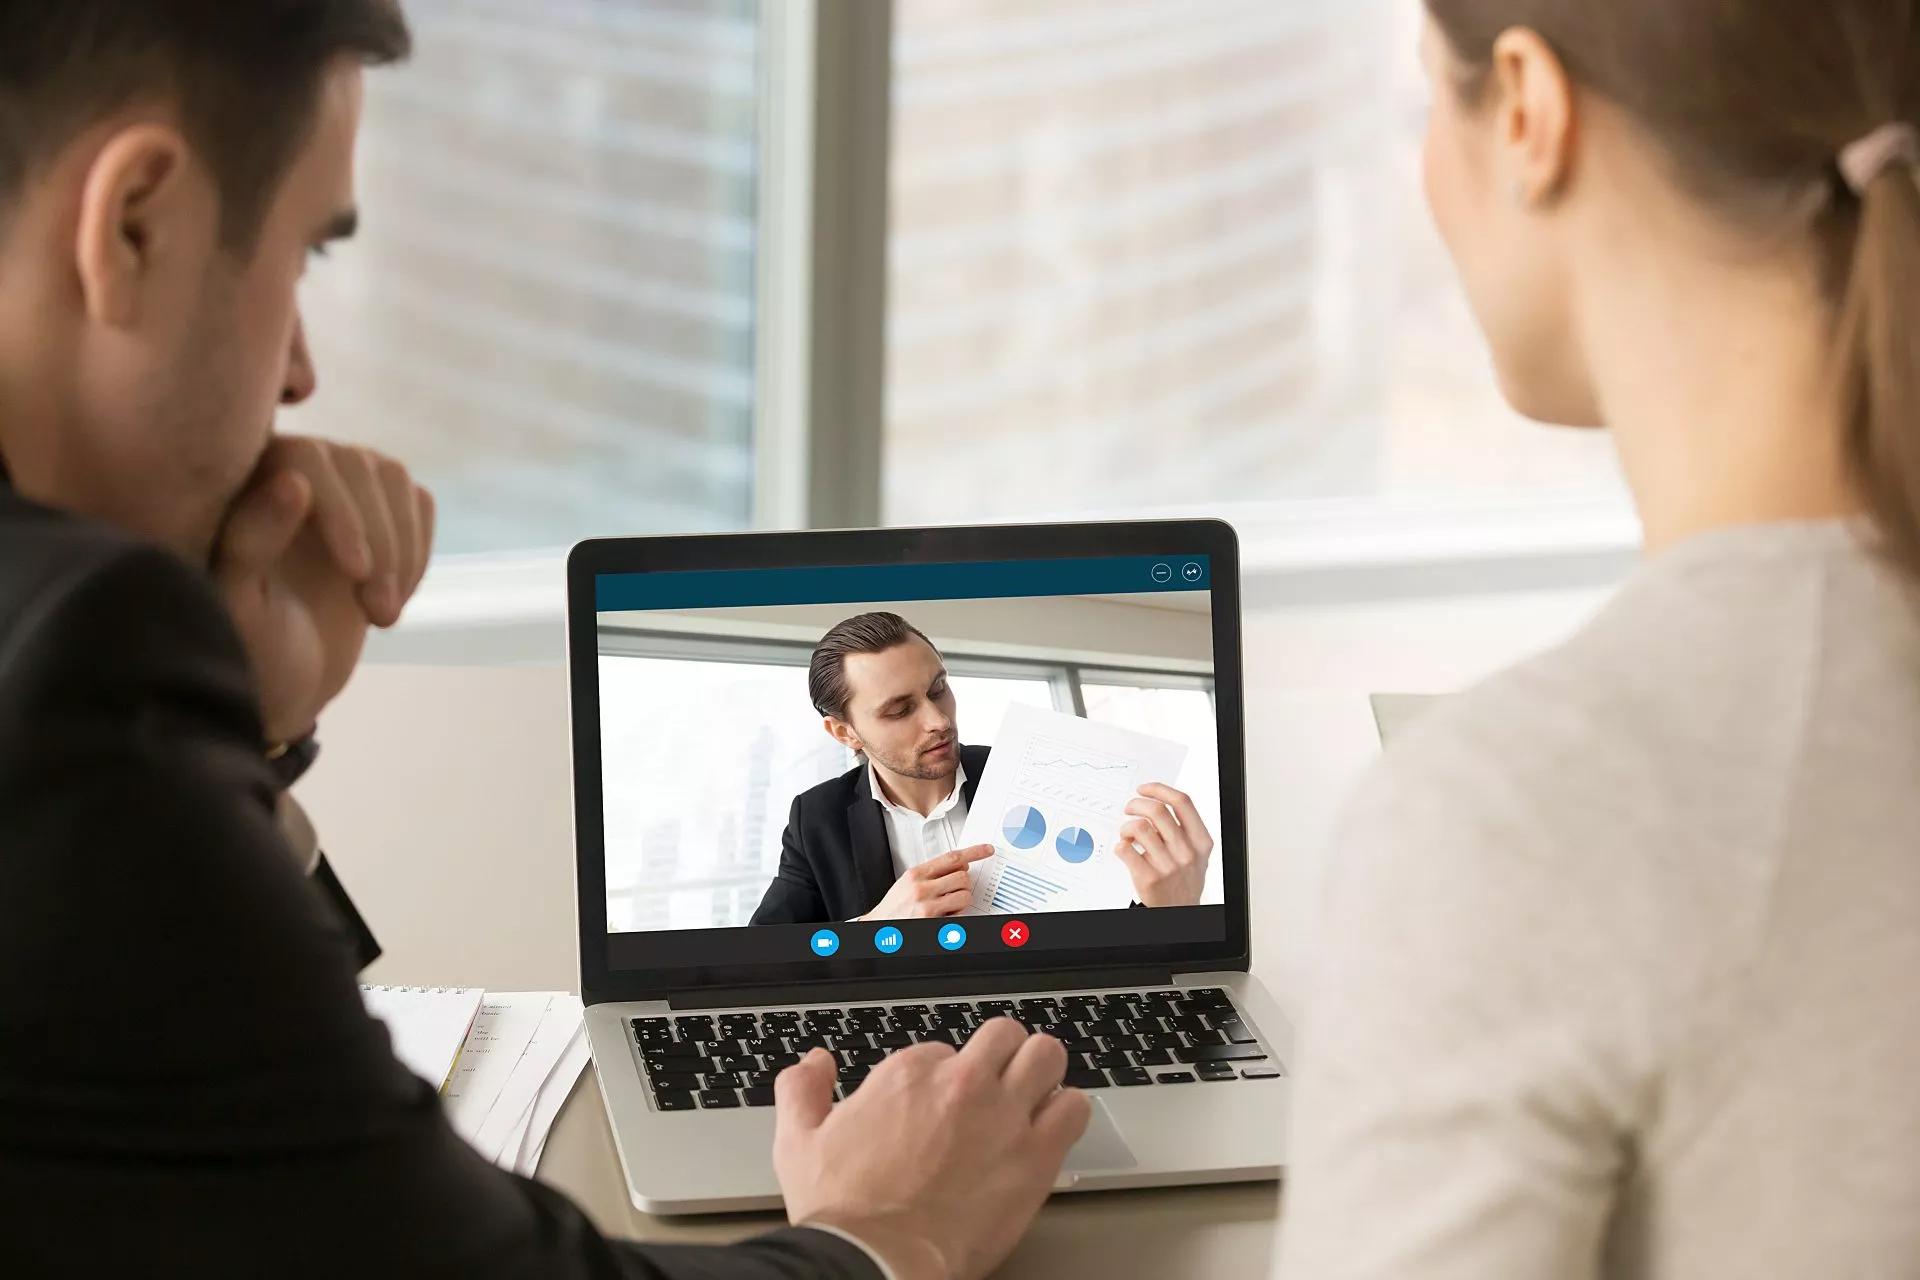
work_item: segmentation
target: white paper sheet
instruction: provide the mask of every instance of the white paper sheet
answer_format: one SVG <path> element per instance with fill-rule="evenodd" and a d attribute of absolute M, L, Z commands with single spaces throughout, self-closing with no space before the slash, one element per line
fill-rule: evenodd
<path fill-rule="evenodd" d="M 579 998 L 562 993 L 488 993 L 445 1093 L 446 1110 L 453 1127 L 491 1161 L 513 1163 L 519 1147 L 509 1145 L 539 1090 L 561 1058 L 581 1024 L 582 1013 Z"/>
<path fill-rule="evenodd" d="M 589 1045 L 582 1026 L 555 1069 L 541 1088 L 529 1113 L 528 1123 L 517 1148 L 516 1171 L 530 1177 L 535 1173 L 559 1111 L 571 1094 L 590 1057 Z"/>
<path fill-rule="evenodd" d="M 1183 743 L 1026 705 L 1014 705 L 1006 714 L 962 832 L 964 845 L 994 844 L 997 855 L 972 866 L 973 913 L 1014 914 L 1029 912 L 1126 908 L 1133 896 L 1131 880 L 1112 848 L 1120 826 L 1127 818 L 1123 808 L 1144 782 L 1175 784 L 1189 748 Z"/>

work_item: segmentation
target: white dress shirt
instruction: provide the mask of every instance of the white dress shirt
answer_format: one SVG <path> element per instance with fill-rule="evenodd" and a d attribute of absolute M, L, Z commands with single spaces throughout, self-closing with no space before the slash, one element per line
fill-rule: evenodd
<path fill-rule="evenodd" d="M 964 791 L 967 777 L 963 764 L 957 764 L 953 790 L 929 815 L 923 816 L 913 809 L 896 804 L 887 797 L 869 762 L 869 784 L 872 794 L 881 803 L 891 852 L 895 879 L 925 861 L 961 847 L 961 833 L 969 813 Z"/>

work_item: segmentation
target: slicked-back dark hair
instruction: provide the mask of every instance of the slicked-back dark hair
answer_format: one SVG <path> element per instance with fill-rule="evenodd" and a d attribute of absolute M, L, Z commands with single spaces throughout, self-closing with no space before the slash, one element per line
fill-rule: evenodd
<path fill-rule="evenodd" d="M 188 139 L 213 173 L 222 195 L 222 237 L 229 248 L 244 249 L 253 243 L 273 196 L 314 124 L 323 72 L 342 55 L 376 66 L 401 60 L 411 51 L 409 32 L 397 0 L 0 0 L 0 229 L 32 176 L 86 129 L 121 109 L 150 98 L 173 103 Z"/>
<path fill-rule="evenodd" d="M 870 612 L 846 619 L 829 630 L 814 648 L 809 667 L 809 695 L 816 710 L 822 715 L 844 720 L 851 693 L 845 674 L 845 659 L 851 654 L 884 652 L 917 637 L 938 653 L 938 649 L 925 634 L 897 614 L 886 612 Z"/>

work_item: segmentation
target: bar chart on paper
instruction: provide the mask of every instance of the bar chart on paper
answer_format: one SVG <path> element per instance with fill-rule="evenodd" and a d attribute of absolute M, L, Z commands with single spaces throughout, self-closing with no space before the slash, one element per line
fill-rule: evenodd
<path fill-rule="evenodd" d="M 1125 806 L 1143 781 L 1174 782 L 1187 750 L 1179 743 L 1035 707 L 1011 707 L 997 737 L 963 834 L 966 843 L 993 843 L 997 855 L 973 866 L 973 911 L 998 914 L 1125 907 L 1130 899 L 1130 882 L 1122 865 L 1111 855 L 1111 842 L 1126 819 Z"/>

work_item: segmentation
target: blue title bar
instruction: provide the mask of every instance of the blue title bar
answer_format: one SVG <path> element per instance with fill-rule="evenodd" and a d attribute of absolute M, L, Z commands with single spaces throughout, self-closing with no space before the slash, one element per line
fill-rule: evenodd
<path fill-rule="evenodd" d="M 882 603 L 949 599 L 974 599 L 1210 590 L 1211 566 L 1207 555 L 1179 555 L 919 564 L 684 571 L 597 575 L 595 596 L 597 612 L 815 604 Z"/>

